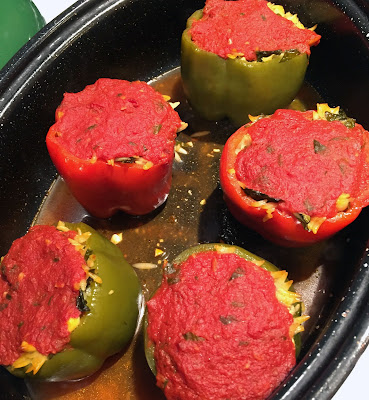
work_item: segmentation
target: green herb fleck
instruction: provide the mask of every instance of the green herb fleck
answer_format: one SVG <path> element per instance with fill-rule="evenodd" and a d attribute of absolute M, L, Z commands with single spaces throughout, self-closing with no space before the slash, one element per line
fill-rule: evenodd
<path fill-rule="evenodd" d="M 313 143 L 314 147 L 314 153 L 316 154 L 323 153 L 325 152 L 327 147 L 326 146 L 322 144 L 318 141 L 314 139 Z"/>
<path fill-rule="evenodd" d="M 283 158 L 282 154 L 278 154 L 277 161 L 278 165 L 281 167 L 283 164 Z"/>
<path fill-rule="evenodd" d="M 159 133 L 162 127 L 162 124 L 157 124 L 159 125 L 154 125 L 153 130 L 153 134 L 156 135 Z"/>
<path fill-rule="evenodd" d="M 92 125 L 88 127 L 87 126 L 87 130 L 92 130 L 98 125 L 96 124 Z"/>
<path fill-rule="evenodd" d="M 204 338 L 196 335 L 192 332 L 186 332 L 183 336 L 185 340 L 194 341 L 201 341 L 205 340 Z"/>
<path fill-rule="evenodd" d="M 238 267 L 232 274 L 230 278 L 230 280 L 231 280 L 241 277 L 245 275 L 245 271 L 242 268 Z"/>
<path fill-rule="evenodd" d="M 274 153 L 275 149 L 270 145 L 268 145 L 266 149 L 267 153 L 271 154 Z"/>
<path fill-rule="evenodd" d="M 164 107 L 164 103 L 160 102 L 159 103 L 158 101 L 157 106 L 161 111 Z"/>
<path fill-rule="evenodd" d="M 339 168 L 343 176 L 344 175 L 345 175 L 347 167 L 347 163 L 345 162 L 340 162 L 339 164 Z"/>
<path fill-rule="evenodd" d="M 265 15 L 261 15 L 261 19 L 264 21 L 266 21 L 266 19 L 267 19 Z"/>
<path fill-rule="evenodd" d="M 228 316 L 220 316 L 220 318 L 219 318 L 221 323 L 225 325 L 228 325 L 232 323 L 237 321 L 237 320 L 234 316 L 230 315 Z"/>
<path fill-rule="evenodd" d="M 331 141 L 332 141 L 349 140 L 349 137 L 343 136 L 338 136 L 334 137 L 328 140 Z"/>
<path fill-rule="evenodd" d="M 8 293 L 7 292 L 5 298 L 10 301 L 12 298 L 12 296 Z"/>
<path fill-rule="evenodd" d="M 58 257 L 54 257 L 53 262 L 59 262 L 60 260 L 60 258 Z"/>
<path fill-rule="evenodd" d="M 239 341 L 239 346 L 248 346 L 249 344 L 249 342 L 247 341 Z"/>
<path fill-rule="evenodd" d="M 231 306 L 238 308 L 242 308 L 245 307 L 245 304 L 240 302 L 234 302 L 236 301 L 232 302 L 231 301 Z"/>

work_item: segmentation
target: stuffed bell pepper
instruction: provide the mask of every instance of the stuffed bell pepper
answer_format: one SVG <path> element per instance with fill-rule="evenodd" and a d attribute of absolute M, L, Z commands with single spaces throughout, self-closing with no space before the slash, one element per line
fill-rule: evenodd
<path fill-rule="evenodd" d="M 286 107 L 294 98 L 303 82 L 310 55 L 310 46 L 319 44 L 320 36 L 311 29 L 305 29 L 296 16 L 285 12 L 282 6 L 276 5 L 263 0 L 240 0 L 236 1 L 218 0 L 207 0 L 204 9 L 196 11 L 188 20 L 187 27 L 182 36 L 181 57 L 181 73 L 185 92 L 193 108 L 204 118 L 214 120 L 228 117 L 238 126 L 248 122 L 248 115 L 270 114 L 278 108 Z"/>
<path fill-rule="evenodd" d="M 251 123 L 240 128 L 227 141 L 221 157 L 220 172 L 220 181 L 228 208 L 236 219 L 275 243 L 285 246 L 303 246 L 328 238 L 355 220 L 361 211 L 369 202 L 369 154 L 368 141 L 369 133 L 352 119 L 347 117 L 339 107 L 331 108 L 326 104 L 317 104 L 317 111 L 278 110 L 271 116 L 257 118 Z"/>
<path fill-rule="evenodd" d="M 119 248 L 84 223 L 72 224 L 60 222 L 57 226 L 36 225 L 24 236 L 14 241 L 8 253 L 1 261 L 0 292 L 0 363 L 16 376 L 55 381 L 79 379 L 90 375 L 97 371 L 108 357 L 119 352 L 129 344 L 136 329 L 139 305 L 141 297 L 139 281 L 131 266 L 125 261 Z"/>
<path fill-rule="evenodd" d="M 174 147 L 177 132 L 183 125 L 177 113 L 164 97 L 144 82 L 137 81 L 133 82 L 114 79 L 99 79 L 95 84 L 88 86 L 80 93 L 66 93 L 62 102 L 56 111 L 56 122 L 49 130 L 46 141 L 50 157 L 76 199 L 94 216 L 104 218 L 111 217 L 118 209 L 133 215 L 140 215 L 148 213 L 161 205 L 167 198 L 171 184 Z"/>
<path fill-rule="evenodd" d="M 287 281 L 287 271 L 281 271 L 265 260 L 241 248 L 224 244 L 204 244 L 189 249 L 180 254 L 166 270 L 160 287 L 148 302 L 145 320 L 145 344 L 146 356 L 150 367 L 156 376 L 158 386 L 162 388 L 168 400 L 206 399 L 210 400 L 225 399 L 266 399 L 294 367 L 300 343 L 299 332 L 303 331 L 302 324 L 309 316 L 301 316 L 302 306 L 300 295 L 291 290 L 292 281 Z"/>

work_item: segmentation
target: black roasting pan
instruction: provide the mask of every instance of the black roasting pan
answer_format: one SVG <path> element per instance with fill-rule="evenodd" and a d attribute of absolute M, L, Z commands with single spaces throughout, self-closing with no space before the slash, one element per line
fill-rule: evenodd
<path fill-rule="evenodd" d="M 124 231 L 123 249 L 129 262 L 152 261 L 152 249 L 159 237 L 155 235 L 161 225 L 168 244 L 165 254 L 169 261 L 185 248 L 200 242 L 223 241 L 240 245 L 286 269 L 303 295 L 311 318 L 306 324 L 302 349 L 296 368 L 272 396 L 273 400 L 330 399 L 350 372 L 368 343 L 369 321 L 369 270 L 368 266 L 369 210 L 364 210 L 356 221 L 334 237 L 320 244 L 301 249 L 285 249 L 268 243 L 255 233 L 240 226 L 229 214 L 223 202 L 217 176 L 217 158 L 211 159 L 206 163 L 200 162 L 201 149 L 221 147 L 225 140 L 235 129 L 226 121 L 208 123 L 195 116 L 183 97 L 178 67 L 180 59 L 180 36 L 191 13 L 203 6 L 203 0 L 80 0 L 43 29 L 19 51 L 0 73 L 0 255 L 5 255 L 14 239 L 25 234 L 32 223 L 52 223 L 58 218 L 71 221 L 84 220 L 108 236 L 113 231 Z M 170 91 L 174 100 L 181 99 L 179 114 L 190 126 L 183 136 L 187 141 L 194 132 L 208 129 L 213 133 L 196 141 L 199 152 L 182 157 L 183 161 L 174 166 L 173 187 L 168 202 L 152 215 L 136 218 L 118 214 L 109 220 L 98 220 L 91 217 L 76 203 L 57 174 L 46 150 L 45 137 L 64 92 L 76 92 L 101 77 L 151 81 L 157 88 Z M 335 0 L 287 0 L 279 2 L 288 10 L 299 15 L 305 26 L 318 25 L 317 32 L 322 35 L 321 43 L 313 49 L 304 87 L 299 97 L 309 106 L 318 98 L 333 106 L 340 105 L 347 114 L 369 129 L 369 3 L 365 1 Z M 135 399 L 163 399 L 161 392 L 155 388 L 155 381 L 144 362 L 142 344 L 139 337 L 134 343 L 132 373 Z M 0 399 L 43 399 L 42 390 L 12 376 L 0 366 Z M 148 297 L 160 279 L 157 271 L 155 276 L 139 272 Z M 190 187 L 185 177 L 199 173 L 199 168 L 207 183 Z M 200 210 L 185 196 L 189 189 L 198 199 L 207 198 L 206 206 Z M 167 223 L 179 203 L 182 211 Z M 122 384 L 122 399 L 126 399 L 125 390 Z"/>

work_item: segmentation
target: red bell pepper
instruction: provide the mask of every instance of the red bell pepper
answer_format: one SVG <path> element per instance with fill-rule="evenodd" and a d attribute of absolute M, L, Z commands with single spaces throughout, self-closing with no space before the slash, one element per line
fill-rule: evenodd
<path fill-rule="evenodd" d="M 347 207 L 342 210 L 328 213 L 324 216 L 317 217 L 319 222 L 315 228 L 311 229 L 308 223 L 311 217 L 306 210 L 301 211 L 286 208 L 285 197 L 281 196 L 274 196 L 275 193 L 263 192 L 257 187 L 250 187 L 245 190 L 245 184 L 238 178 L 236 168 L 238 154 L 254 144 L 253 134 L 262 120 L 264 129 L 267 125 L 267 121 L 288 116 L 300 112 L 289 110 L 279 110 L 272 116 L 260 119 L 242 127 L 231 136 L 226 143 L 221 157 L 220 168 L 220 181 L 226 203 L 231 213 L 239 222 L 261 234 L 265 238 L 279 245 L 290 247 L 295 247 L 309 245 L 327 238 L 333 235 L 355 220 L 361 211 L 369 203 L 368 166 L 368 132 L 353 120 L 346 117 L 339 107 L 332 109 L 323 104 L 318 106 L 318 112 L 310 112 L 300 113 L 302 117 L 310 120 L 315 119 L 327 125 L 329 120 L 333 130 L 341 127 L 336 124 L 344 124 L 351 133 L 351 138 L 337 136 L 337 140 L 348 142 L 353 137 L 358 137 L 354 148 L 356 153 L 353 157 L 361 160 L 362 165 L 357 176 L 352 179 L 355 180 L 357 193 L 351 193 Z M 305 160 L 310 157 L 321 156 L 320 151 L 327 148 L 334 142 L 336 138 L 327 140 L 327 147 L 321 144 L 317 149 L 318 142 L 314 140 L 315 149 L 312 150 L 310 155 L 306 153 L 296 156 Z M 285 153 L 294 151 L 294 145 L 291 141 L 285 149 Z M 272 153 L 273 141 L 265 147 L 265 153 Z M 300 175 L 299 179 L 301 193 L 306 180 Z M 283 126 L 281 135 L 275 135 L 275 137 L 288 136 L 289 134 Z M 295 131 L 291 135 L 296 137 L 302 133 Z M 312 192 L 315 188 L 311 185 L 306 190 Z M 318 174 L 311 179 L 319 179 Z M 361 142 L 360 153 L 356 151 L 359 147 Z M 255 193 L 260 195 L 259 199 L 255 197 Z M 273 168 L 278 169 L 277 162 Z M 301 136 L 296 140 L 302 140 Z M 326 188 L 327 193 L 330 188 Z M 262 153 L 259 160 L 263 157 Z"/>
<path fill-rule="evenodd" d="M 171 176 L 176 134 L 182 124 L 178 115 L 162 95 L 143 82 L 131 82 L 109 79 L 100 79 L 93 85 L 88 86 L 81 92 L 73 94 L 66 93 L 63 101 L 56 111 L 56 122 L 50 129 L 45 139 L 51 159 L 73 195 L 89 213 L 100 218 L 108 218 L 119 210 L 134 215 L 142 215 L 150 212 L 161 205 L 167 198 L 171 184 Z"/>
<path fill-rule="evenodd" d="M 47 144 L 49 153 L 58 171 L 65 181 L 71 192 L 87 211 L 98 218 L 107 218 L 113 215 L 117 210 L 122 210 L 129 214 L 142 215 L 150 212 L 165 201 L 171 185 L 171 178 L 172 164 L 156 165 L 147 170 L 134 164 L 119 164 L 109 165 L 104 161 L 98 160 L 93 164 L 88 160 L 82 160 L 72 155 L 49 136 Z"/>

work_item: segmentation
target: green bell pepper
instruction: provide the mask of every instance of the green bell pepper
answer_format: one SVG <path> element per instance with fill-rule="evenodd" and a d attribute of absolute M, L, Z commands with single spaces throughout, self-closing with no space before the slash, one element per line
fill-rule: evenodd
<path fill-rule="evenodd" d="M 289 51 L 279 55 L 274 55 L 262 61 L 248 61 L 244 58 L 224 59 L 213 53 L 202 50 L 191 40 L 190 27 L 194 21 L 202 18 L 202 10 L 198 10 L 187 20 L 187 29 L 182 33 L 181 50 L 181 72 L 184 90 L 193 108 L 204 118 L 210 120 L 218 120 L 228 116 L 236 126 L 241 126 L 249 121 L 248 115 L 272 114 L 276 109 L 286 107 L 295 97 L 303 82 L 309 59 L 307 54 L 294 51 Z"/>
<path fill-rule="evenodd" d="M 291 292 L 295 293 L 293 286 L 290 286 L 290 282 L 286 282 L 286 286 L 284 286 L 284 279 L 287 274 L 283 275 L 283 271 L 280 271 L 276 266 L 260 257 L 240 247 L 232 245 L 216 243 L 210 243 L 208 244 L 203 244 L 192 247 L 184 251 L 176 257 L 172 264 L 174 268 L 169 267 L 168 271 L 164 270 L 164 274 L 173 275 L 177 273 L 180 269 L 180 265 L 184 262 L 191 256 L 195 254 L 212 251 L 233 253 L 242 258 L 258 265 L 262 268 L 270 272 L 281 272 L 280 276 L 274 276 L 275 282 L 279 281 L 277 286 L 281 289 L 281 292 L 285 292 L 288 300 L 282 302 L 286 303 L 290 302 L 289 296 L 294 297 Z M 144 343 L 146 360 L 153 374 L 156 375 L 156 370 L 154 354 L 155 348 L 148 336 L 148 323 L 147 308 L 146 310 L 143 323 L 144 329 Z M 293 316 L 297 324 L 298 325 L 309 318 L 305 316 L 301 317 L 301 313 L 303 306 L 302 301 L 297 301 L 293 305 Z M 301 337 L 300 333 L 303 329 L 297 329 L 293 339 L 295 346 L 296 357 L 298 356 L 301 349 Z M 175 268 L 176 272 L 172 273 Z M 300 296 L 296 295 L 296 299 Z"/>
<path fill-rule="evenodd" d="M 66 227 L 72 230 L 80 229 L 83 233 L 88 231 L 92 234 L 86 243 L 88 248 L 96 257 L 94 265 L 96 275 L 101 278 L 102 284 L 92 280 L 86 290 L 84 297 L 89 310 L 81 315 L 80 324 L 71 333 L 69 346 L 62 351 L 50 357 L 36 374 L 25 373 L 26 368 L 16 368 L 8 367 L 9 371 L 16 376 L 33 378 L 53 381 L 74 380 L 91 375 L 99 369 L 108 357 L 119 352 L 129 344 L 136 330 L 138 316 L 142 298 L 139 280 L 133 269 L 125 260 L 119 248 L 90 227 L 82 223 L 73 224 L 65 223 Z"/>
<path fill-rule="evenodd" d="M 45 21 L 36 7 L 30 0 L 1 0 L 0 7 L 0 70 L 16 52 L 34 35 L 45 25 Z"/>

